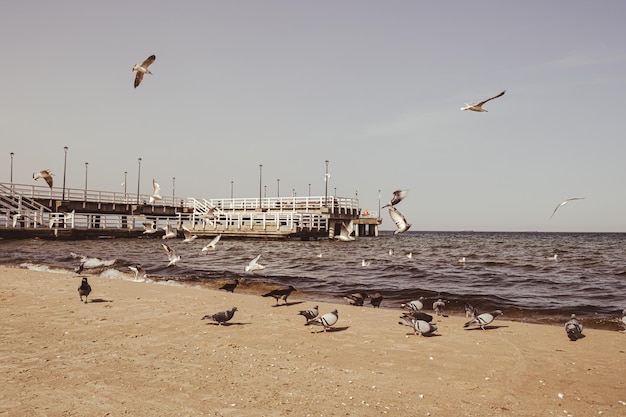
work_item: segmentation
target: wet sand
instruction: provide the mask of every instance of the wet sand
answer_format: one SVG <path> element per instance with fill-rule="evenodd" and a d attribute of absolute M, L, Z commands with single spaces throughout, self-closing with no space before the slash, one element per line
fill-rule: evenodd
<path fill-rule="evenodd" d="M 290 295 L 289 305 L 276 307 L 272 298 L 200 288 L 89 277 L 93 291 L 87 304 L 80 302 L 77 290 L 81 278 L 72 273 L 62 274 L 0 267 L 0 311 L 2 342 L 0 346 L 0 416 L 376 416 L 385 415 L 402 416 L 620 416 L 626 414 L 626 334 L 608 330 L 584 329 L 585 338 L 570 343 L 562 327 L 506 321 L 506 312 L 485 331 L 463 329 L 465 318 L 455 311 L 451 317 L 436 317 L 437 337 L 415 337 L 409 327 L 398 325 L 399 310 L 299 301 L 297 292 Z M 304 326 L 305 319 L 296 312 L 318 304 L 322 314 L 336 308 L 340 312 L 335 331 L 323 333 L 320 327 Z M 239 309 L 228 325 L 220 326 L 201 320 L 202 316 L 235 306 Z"/>

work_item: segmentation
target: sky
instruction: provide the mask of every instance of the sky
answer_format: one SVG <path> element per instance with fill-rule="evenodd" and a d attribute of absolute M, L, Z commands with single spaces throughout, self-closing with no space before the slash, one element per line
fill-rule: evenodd
<path fill-rule="evenodd" d="M 136 184 L 141 156 L 141 193 L 150 193 L 152 177 L 160 183 L 163 196 L 171 195 L 175 183 L 177 197 L 229 198 L 232 184 L 234 197 L 258 197 L 260 180 L 270 196 L 309 195 L 324 195 L 326 159 L 330 175 L 329 194 L 358 198 L 362 209 L 375 213 L 397 189 L 409 189 L 408 197 L 397 206 L 415 230 L 537 231 L 552 232 L 626 232 L 624 93 L 626 89 L 626 3 L 565 0 L 512 2 L 495 1 L 324 1 L 58 1 L 9 2 L 0 14 L 1 82 L 0 94 L 0 182 L 10 181 L 10 155 L 13 151 L 13 182 L 33 185 L 32 172 L 51 168 L 59 182 L 64 170 L 64 149 L 67 145 L 66 187 L 83 189 L 87 162 L 89 189 L 119 192 L 126 170 L 128 184 Z M 157 59 L 139 87 L 134 89 L 132 67 L 154 53 Z M 479 102 L 506 89 L 505 95 L 486 104 L 485 114 L 459 110 L 467 102 Z M 563 206 L 550 218 L 558 203 L 571 197 L 585 197 Z M 385 209 L 382 230 L 395 229 Z"/>

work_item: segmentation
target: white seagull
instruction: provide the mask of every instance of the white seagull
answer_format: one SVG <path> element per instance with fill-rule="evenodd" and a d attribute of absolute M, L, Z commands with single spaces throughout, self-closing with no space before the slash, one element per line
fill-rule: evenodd
<path fill-rule="evenodd" d="M 177 229 L 168 224 L 166 227 L 165 233 L 162 237 L 163 240 L 167 239 L 176 238 L 177 234 Z"/>
<path fill-rule="evenodd" d="M 203 247 L 201 251 L 206 253 L 207 255 L 209 250 L 214 250 L 216 249 L 216 245 L 219 241 L 221 239 L 221 235 L 218 235 L 212 239 L 207 245 Z"/>
<path fill-rule="evenodd" d="M 144 222 L 142 223 L 145 229 L 143 233 L 144 234 L 153 234 L 157 232 L 158 230 L 156 227 L 155 223 L 151 222 Z"/>
<path fill-rule="evenodd" d="M 144 268 L 137 264 L 137 265 L 127 267 L 134 273 L 134 277 L 136 281 L 145 281 L 145 280 L 148 276 Z"/>
<path fill-rule="evenodd" d="M 193 235 L 191 231 L 187 227 L 183 226 L 182 226 L 184 237 L 184 238 L 183 242 L 188 243 L 188 242 L 192 242 L 193 240 L 197 239 L 197 235 Z"/>
<path fill-rule="evenodd" d="M 558 204 L 555 208 L 550 218 L 552 218 L 556 212 L 560 207 L 565 205 L 570 201 L 576 200 L 580 200 L 584 199 L 584 197 L 580 198 L 576 197 L 577 198 L 570 198 Z"/>
<path fill-rule="evenodd" d="M 482 106 L 489 101 L 502 96 L 505 94 L 506 90 L 505 90 L 495 96 L 492 97 L 482 101 L 476 104 L 472 103 L 466 103 L 466 106 L 460 109 L 464 111 L 468 110 L 478 112 L 487 112 L 487 110 L 483 109 Z"/>
<path fill-rule="evenodd" d="M 389 214 L 392 220 L 396 225 L 397 229 L 394 232 L 394 234 L 399 234 L 404 232 L 408 230 L 411 226 L 406 220 L 403 214 L 394 207 L 390 207 L 389 210 Z"/>
<path fill-rule="evenodd" d="M 341 227 L 340 235 L 336 237 L 338 240 L 343 241 L 354 241 L 355 237 L 350 236 L 353 230 L 354 226 L 352 221 L 351 220 L 347 226 L 344 222 L 342 222 Z"/>
<path fill-rule="evenodd" d="M 394 206 L 404 199 L 408 194 L 408 190 L 402 189 L 404 190 L 398 190 L 394 191 L 391 200 L 386 204 L 381 208 L 384 208 Z"/>
<path fill-rule="evenodd" d="M 43 170 L 38 173 L 33 173 L 33 179 L 36 180 L 40 178 L 43 178 L 49 186 L 51 189 L 53 186 L 53 178 L 54 174 L 48 169 L 44 170 Z"/>
<path fill-rule="evenodd" d="M 137 88 L 141 82 L 143 78 L 144 74 L 153 74 L 147 68 L 155 61 L 156 57 L 155 55 L 151 55 L 145 60 L 140 64 L 136 64 L 132 69 L 133 72 L 136 72 L 136 75 L 134 83 L 134 88 Z"/>
<path fill-rule="evenodd" d="M 246 265 L 244 269 L 246 273 L 247 272 L 253 272 L 257 270 L 261 270 L 265 268 L 266 267 L 258 263 L 259 260 L 261 256 L 261 254 L 257 255 L 252 261 L 250 261 L 248 265 Z"/>
<path fill-rule="evenodd" d="M 176 254 L 175 250 L 171 248 L 167 245 L 164 243 L 162 243 L 162 246 L 168 256 L 169 262 L 167 266 L 176 266 L 176 265 L 181 259 L 181 257 L 177 255 Z"/>
<path fill-rule="evenodd" d="M 158 183 L 157 183 L 155 179 L 152 180 L 153 186 L 153 194 L 150 196 L 149 201 L 150 204 L 154 203 L 157 200 L 162 200 L 162 196 L 160 194 L 160 187 Z"/>

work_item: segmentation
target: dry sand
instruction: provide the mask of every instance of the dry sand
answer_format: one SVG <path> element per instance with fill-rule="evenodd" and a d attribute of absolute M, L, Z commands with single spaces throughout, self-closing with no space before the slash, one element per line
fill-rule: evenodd
<path fill-rule="evenodd" d="M 626 335 L 616 331 L 585 329 L 586 338 L 570 343 L 562 327 L 506 321 L 506 317 L 497 319 L 489 330 L 465 330 L 463 317 L 436 318 L 440 337 L 415 337 L 409 327 L 398 325 L 399 310 L 319 303 L 321 313 L 339 309 L 338 331 L 314 334 L 322 328 L 303 325 L 305 319 L 296 312 L 316 304 L 308 301 L 298 304 L 298 292 L 289 297 L 293 305 L 273 307 L 274 299 L 200 288 L 134 282 L 96 277 L 89 278 L 93 289 L 89 304 L 80 303 L 77 290 L 81 278 L 73 274 L 59 274 L 0 267 L 0 312 L 2 337 L 0 347 L 0 416 L 383 416 L 626 416 Z M 217 326 L 201 320 L 201 316 L 234 306 L 239 309 L 229 326 Z"/>

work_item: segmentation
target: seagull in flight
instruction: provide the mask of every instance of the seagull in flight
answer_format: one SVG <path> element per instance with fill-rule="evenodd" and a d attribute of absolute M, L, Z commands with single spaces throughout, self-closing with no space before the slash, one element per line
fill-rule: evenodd
<path fill-rule="evenodd" d="M 160 194 L 160 187 L 158 183 L 157 183 L 155 179 L 152 180 L 153 186 L 153 194 L 150 196 L 149 201 L 150 204 L 154 203 L 157 200 L 162 200 L 162 196 Z"/>
<path fill-rule="evenodd" d="M 162 246 L 168 256 L 169 262 L 167 266 L 176 266 L 177 262 L 181 260 L 181 257 L 177 255 L 176 254 L 175 250 L 171 248 L 167 245 L 164 243 L 162 243 Z"/>
<path fill-rule="evenodd" d="M 351 220 L 347 226 L 343 221 L 341 225 L 341 230 L 339 236 L 335 237 L 340 241 L 354 241 L 355 237 L 351 236 L 351 232 L 352 233 L 354 228 L 352 220 Z"/>
<path fill-rule="evenodd" d="M 43 178 L 52 190 L 53 184 L 53 176 L 54 174 L 48 169 L 44 169 L 46 170 L 43 170 L 38 173 L 33 173 L 33 179 L 36 180 L 40 178 Z"/>
<path fill-rule="evenodd" d="M 582 198 L 570 198 L 558 204 L 554 210 L 550 218 L 552 218 L 556 212 L 560 207 L 565 205 L 570 201 L 576 200 L 580 200 L 584 199 L 584 197 Z"/>
<path fill-rule="evenodd" d="M 221 234 L 216 236 L 207 244 L 207 245 L 203 247 L 201 251 L 204 252 L 206 253 L 207 255 L 209 250 L 215 250 L 217 244 L 221 238 Z"/>
<path fill-rule="evenodd" d="M 140 84 L 143 78 L 144 74 L 153 74 L 147 68 L 155 61 L 156 57 L 155 55 L 151 55 L 145 60 L 141 64 L 137 64 L 133 67 L 132 71 L 136 73 L 134 84 L 134 88 L 137 88 Z"/>
<path fill-rule="evenodd" d="M 460 109 L 464 111 L 468 110 L 478 112 L 487 112 L 487 110 L 483 109 L 482 106 L 489 101 L 502 96 L 505 94 L 506 90 L 505 90 L 500 93 L 492 97 L 482 101 L 476 104 L 472 103 L 466 103 L 466 106 Z"/>
<path fill-rule="evenodd" d="M 253 272 L 257 270 L 260 270 L 265 268 L 266 267 L 258 263 L 259 260 L 261 256 L 261 254 L 257 255 L 252 261 L 250 261 L 248 265 L 246 265 L 244 269 L 246 273 L 247 272 Z"/>
<path fill-rule="evenodd" d="M 188 242 L 192 242 L 193 240 L 197 239 L 197 235 L 193 235 L 190 229 L 189 230 L 186 226 L 182 226 L 184 238 L 183 242 L 188 243 Z"/>
<path fill-rule="evenodd" d="M 129 269 L 134 273 L 134 277 L 136 281 L 140 281 L 143 280 L 144 282 L 148 275 L 147 274 L 145 270 L 142 266 L 138 264 L 134 266 L 128 266 Z"/>
<path fill-rule="evenodd" d="M 390 207 L 389 210 L 389 214 L 393 222 L 396 224 L 397 228 L 394 232 L 394 234 L 399 234 L 404 232 L 408 230 L 411 226 L 406 220 L 403 214 L 394 207 Z"/>
<path fill-rule="evenodd" d="M 390 201 L 381 208 L 391 207 L 394 206 L 404 199 L 407 195 L 408 194 L 408 190 L 396 190 L 395 192 L 394 190 L 392 197 Z"/>

